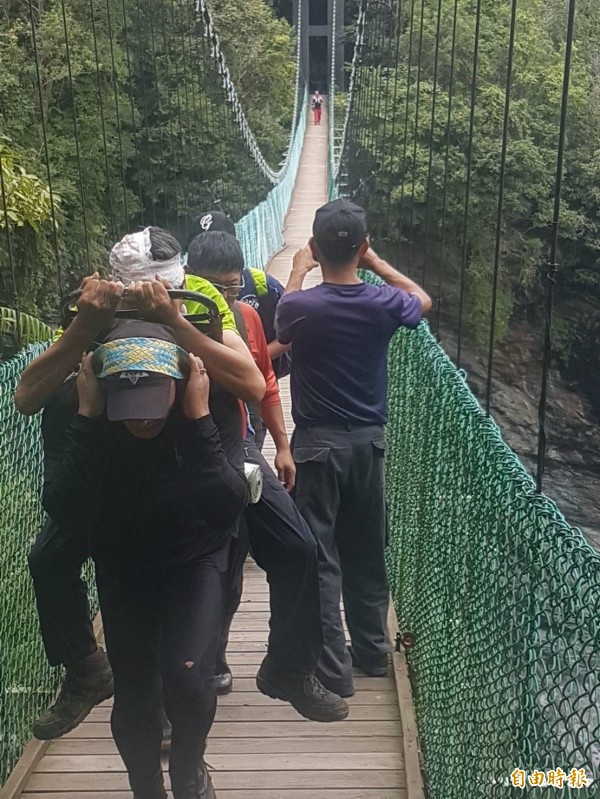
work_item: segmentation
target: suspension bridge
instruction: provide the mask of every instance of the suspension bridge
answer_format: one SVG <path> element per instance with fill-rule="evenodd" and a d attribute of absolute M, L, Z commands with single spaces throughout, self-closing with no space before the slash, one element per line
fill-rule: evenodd
<path fill-rule="evenodd" d="M 519 71 L 519 0 L 498 3 L 504 68 L 494 100 L 497 182 L 487 196 L 486 274 L 487 384 L 480 405 L 461 367 L 468 344 L 469 281 L 483 245 L 472 233 L 483 202 L 478 180 L 489 109 L 483 75 L 490 54 L 484 4 L 442 0 L 398 4 L 384 0 L 361 0 L 346 85 L 342 87 L 333 38 L 327 116 L 320 127 L 311 127 L 307 112 L 310 60 L 308 4 L 295 3 L 296 55 L 289 142 L 278 166 L 270 164 L 251 126 L 229 71 L 209 5 L 176 0 L 70 3 L 58 0 L 44 10 L 25 2 L 13 19 L 31 63 L 23 89 L 30 120 L 26 143 L 11 138 L 0 149 L 3 233 L 0 333 L 16 351 L 0 364 L 0 631 L 1 798 L 126 799 L 127 777 L 110 738 L 107 706 L 99 706 L 75 732 L 47 746 L 30 740 L 30 724 L 56 692 L 60 676 L 48 667 L 39 638 L 26 558 L 43 516 L 38 499 L 43 471 L 38 419 L 18 416 L 11 399 L 21 371 L 48 343 L 30 318 L 34 311 L 52 321 L 48 308 L 72 280 L 101 264 L 108 243 L 137 224 L 164 224 L 185 241 L 190 211 L 219 204 L 233 215 L 248 264 L 268 269 L 284 282 L 294 250 L 307 240 L 315 207 L 341 193 L 367 207 L 376 248 L 425 285 L 437 302 L 429 324 L 396 335 L 389 356 L 388 497 L 390 516 L 389 570 L 395 611 L 391 617 L 397 647 L 387 679 L 360 678 L 348 721 L 329 727 L 301 720 L 284 704 L 264 701 L 252 686 L 267 634 L 266 587 L 261 573 L 249 566 L 244 601 L 234 629 L 231 660 L 237 690 L 220 704 L 207 755 L 218 796 L 281 799 L 400 799 L 571 795 L 591 799 L 600 791 L 600 557 L 542 492 L 546 459 L 553 296 L 559 248 L 575 1 L 567 2 L 555 39 L 560 91 L 554 91 L 553 179 L 546 183 L 549 213 L 540 376 L 537 474 L 530 476 L 504 441 L 494 419 L 494 361 L 499 335 L 509 211 Z M 25 174 L 44 195 L 39 219 L 28 219 L 18 201 Z M 62 44 L 60 80 L 43 43 L 42 35 Z M 100 119 L 102 135 L 92 143 L 86 136 L 92 115 Z M 69 155 L 52 150 L 69 124 Z M 29 264 L 33 253 L 43 267 L 42 279 Z M 331 3 L 328 24 L 336 31 L 336 3 Z M 76 59 L 84 48 L 88 61 L 78 71 Z M 289 393 L 283 382 L 283 402 L 289 416 Z M 457 326 L 446 334 L 454 310 Z M 459 78 L 470 88 L 459 94 Z M 459 184 L 461 202 L 451 192 Z"/>

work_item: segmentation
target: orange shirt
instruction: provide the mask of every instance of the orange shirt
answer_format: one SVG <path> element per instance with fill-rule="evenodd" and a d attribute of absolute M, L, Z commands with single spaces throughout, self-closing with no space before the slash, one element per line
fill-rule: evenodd
<path fill-rule="evenodd" d="M 266 380 L 266 391 L 261 403 L 262 408 L 275 406 L 280 403 L 279 388 L 268 351 L 266 339 L 260 318 L 256 310 L 246 303 L 239 301 L 238 306 L 244 320 L 248 336 L 249 349 L 255 362 Z"/>

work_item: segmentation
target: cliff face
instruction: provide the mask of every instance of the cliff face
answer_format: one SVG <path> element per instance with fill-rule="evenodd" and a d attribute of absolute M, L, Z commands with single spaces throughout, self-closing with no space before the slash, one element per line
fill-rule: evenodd
<path fill-rule="evenodd" d="M 554 501 L 570 523 L 580 528 L 593 547 L 600 551 L 600 426 L 587 399 L 570 388 L 556 368 L 550 374 L 546 423 L 547 443 L 546 469 L 543 487 L 544 493 Z M 539 332 L 526 322 L 512 324 L 508 336 L 495 350 L 492 389 L 492 414 L 499 426 L 506 441 L 519 457 L 527 470 L 534 476 L 536 465 L 539 391 L 541 374 L 541 352 Z M 469 384 L 477 397 L 484 403 L 487 377 L 487 356 L 471 347 L 467 338 L 463 340 L 461 366 L 467 372 Z M 439 341 L 453 359 L 456 353 L 456 334 L 449 325 L 442 322 Z"/>

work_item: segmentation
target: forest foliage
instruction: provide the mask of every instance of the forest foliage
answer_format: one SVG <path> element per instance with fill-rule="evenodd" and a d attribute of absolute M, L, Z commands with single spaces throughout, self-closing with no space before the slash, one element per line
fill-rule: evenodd
<path fill-rule="evenodd" d="M 393 242 L 412 240 L 417 263 L 427 240 L 425 268 L 435 295 L 439 268 L 443 270 L 443 299 L 446 307 L 456 307 L 464 237 L 465 201 L 476 13 L 476 0 L 459 0 L 452 74 L 454 0 L 442 0 L 436 77 L 437 2 L 403 3 L 397 63 L 394 17 L 384 26 L 376 18 L 368 19 L 355 115 L 348 160 L 350 190 L 365 199 L 382 236 Z M 511 319 L 522 318 L 541 330 L 550 223 L 552 216 L 567 20 L 566 0 L 518 0 L 503 209 L 496 333 L 499 340 L 506 335 Z M 558 261 L 554 347 L 563 372 L 585 389 L 600 413 L 600 20 L 594 0 L 578 0 L 571 76 Z M 474 338 L 483 345 L 489 333 L 510 18 L 512 0 L 483 0 L 473 140 L 471 191 L 467 220 L 466 318 Z M 445 212 L 445 263 L 439 267 L 442 220 Z M 451 125 L 447 122 L 452 77 Z"/>
<path fill-rule="evenodd" d="M 214 53 L 195 12 L 196 3 L 187 0 L 0 0 L 0 158 L 7 202 L 6 214 L 0 203 L 0 306 L 19 306 L 23 311 L 51 319 L 60 293 L 73 286 L 83 274 L 106 266 L 108 250 L 115 239 L 140 224 L 159 224 L 170 228 L 186 244 L 190 214 L 218 203 L 236 219 L 262 200 L 271 186 L 250 156 L 215 64 Z M 267 160 L 275 169 L 283 157 L 292 121 L 295 70 L 292 27 L 274 16 L 269 0 L 215 0 L 210 5 L 232 77 Z"/>

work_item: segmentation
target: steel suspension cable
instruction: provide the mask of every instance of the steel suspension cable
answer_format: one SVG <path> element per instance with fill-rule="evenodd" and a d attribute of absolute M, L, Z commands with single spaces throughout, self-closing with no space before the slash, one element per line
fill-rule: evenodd
<path fill-rule="evenodd" d="M 555 180 L 553 217 L 550 229 L 550 253 L 547 265 L 545 307 L 544 342 L 540 394 L 538 409 L 538 443 L 536 477 L 536 487 L 538 492 L 542 491 L 547 441 L 546 424 L 547 396 L 550 364 L 552 352 L 552 318 L 554 291 L 558 266 L 557 259 L 564 158 L 570 82 L 576 4 L 576 0 L 569 0 L 562 91 Z"/>
<path fill-rule="evenodd" d="M 90 0 L 90 19 L 91 23 L 94 48 L 95 62 L 97 82 L 98 104 L 100 115 L 102 143 L 103 141 L 104 164 L 109 215 L 109 226 L 111 242 L 115 242 L 115 228 L 112 195 L 112 189 L 108 156 L 106 126 L 104 112 L 104 106 L 102 96 L 102 83 L 101 79 L 95 16 L 95 4 L 94 0 Z"/>
<path fill-rule="evenodd" d="M 450 137 L 452 117 L 455 67 L 458 9 L 458 0 L 454 0 L 452 27 L 451 54 L 448 90 L 448 103 L 445 132 L 444 177 L 443 181 L 440 250 L 436 304 L 435 329 L 436 334 L 439 338 L 442 297 L 442 277 L 445 265 L 446 255 L 447 196 L 448 192 L 449 159 L 450 147 Z"/>
<path fill-rule="evenodd" d="M 502 140 L 496 225 L 495 245 L 489 335 L 485 405 L 487 414 L 490 414 L 491 394 L 491 388 L 495 339 L 495 330 L 500 260 L 500 252 L 502 237 L 502 228 L 507 154 L 508 148 L 508 137 L 513 69 L 517 10 L 518 0 L 512 0 L 511 9 L 507 72 L 506 77 Z"/>
<path fill-rule="evenodd" d="M 349 86 L 346 112 L 342 130 L 340 147 L 336 162 L 333 169 L 333 181 L 338 182 L 341 171 L 347 150 L 351 148 L 354 137 L 357 98 L 358 94 L 358 78 L 360 67 L 360 56 L 364 42 L 365 12 L 365 0 L 361 0 L 357 22 L 357 27 Z"/>
<path fill-rule="evenodd" d="M 150 109 L 148 99 L 146 72 L 146 61 L 143 36 L 142 17 L 140 5 L 140 0 L 136 0 L 137 38 L 139 65 L 139 73 L 141 76 L 141 89 L 144 115 L 143 124 L 145 140 L 145 153 L 148 166 L 148 170 L 150 197 L 152 224 L 156 226 L 156 206 L 154 192 L 154 178 L 152 162 L 152 150 L 150 132 Z M 140 197 L 141 205 L 145 204 L 143 198 Z M 151 10 L 148 17 L 152 18 L 152 12 Z"/>
<path fill-rule="evenodd" d="M 392 116 L 390 133 L 389 138 L 390 162 L 387 171 L 388 176 L 386 217 L 388 221 L 388 227 L 391 219 L 391 204 L 392 186 L 394 179 L 394 175 L 392 167 L 393 161 L 394 146 L 396 142 L 395 129 L 396 131 L 398 82 L 399 75 L 400 53 L 400 49 L 402 14 L 402 0 L 397 1 L 396 8 L 395 43 L 394 62 L 394 78 L 392 106 Z M 386 118 L 387 116 L 387 105 L 386 107 Z"/>
<path fill-rule="evenodd" d="M 384 28 L 385 18 L 385 3 L 381 3 L 377 0 L 372 1 L 372 10 L 376 17 L 372 35 L 370 50 L 371 56 L 368 72 L 369 76 L 369 99 L 365 111 L 365 131 L 364 148 L 372 154 L 375 166 L 366 182 L 365 196 L 373 196 L 377 198 L 376 184 L 377 172 L 377 166 L 379 159 L 379 119 L 381 98 L 383 90 L 383 42 L 385 38 Z M 381 233 L 380 215 L 373 208 L 370 227 L 375 237 Z"/>
<path fill-rule="evenodd" d="M 400 212 L 399 227 L 399 248 L 403 237 L 404 223 L 402 217 L 403 205 L 405 193 L 406 177 L 406 167 L 408 143 L 409 113 L 412 61 L 415 7 L 417 0 L 411 0 L 411 7 L 409 27 L 410 28 L 409 37 L 407 68 L 406 93 L 403 137 L 402 154 L 401 183 L 399 205 Z"/>
<path fill-rule="evenodd" d="M 416 182 L 417 160 L 417 149 L 419 130 L 421 83 L 421 68 L 424 26 L 425 0 L 421 0 L 421 11 L 419 35 L 419 48 L 416 89 L 415 102 L 415 118 L 413 148 L 412 174 L 411 191 L 410 216 L 409 226 L 410 230 L 409 267 L 409 275 L 411 272 L 414 242 L 413 238 L 414 232 L 414 211 Z"/>
<path fill-rule="evenodd" d="M 57 279 L 60 295 L 64 296 L 64 290 L 58 238 L 58 230 L 54 192 L 49 153 L 46 118 L 46 111 L 43 98 L 42 83 L 40 69 L 40 63 L 37 44 L 37 34 L 32 0 L 28 0 L 30 22 L 35 69 L 40 118 L 46 173 L 48 185 L 52 227 L 52 237 L 54 256 L 56 261 Z"/>
<path fill-rule="evenodd" d="M 458 368 L 461 364 L 463 317 L 469 237 L 469 218 L 472 172 L 475 119 L 477 96 L 477 85 L 481 28 L 481 22 L 482 0 L 477 0 L 472 68 L 469 126 L 465 183 L 464 208 L 462 243 L 462 257 L 460 270 L 459 287 L 458 320 L 457 347 L 456 362 Z"/>
<path fill-rule="evenodd" d="M 178 168 L 175 156 L 175 137 L 173 133 L 173 117 L 171 105 L 171 95 L 172 89 L 170 63 L 170 50 L 168 42 L 168 28 L 164 1 L 161 4 L 161 15 L 162 35 L 164 52 L 165 74 L 167 90 L 167 113 L 168 137 L 168 145 L 172 160 L 173 166 L 173 180 L 175 191 L 175 201 L 170 212 L 175 214 L 175 225 L 177 229 L 177 237 L 181 239 L 180 213 L 179 197 L 183 195 L 180 184 L 181 180 L 181 173 Z"/>
<path fill-rule="evenodd" d="M 196 100 L 196 81 L 199 64 L 194 62 L 193 47 L 195 23 L 191 13 L 191 3 L 184 0 L 184 4 L 187 10 L 187 28 L 188 32 L 187 49 L 191 71 L 190 88 L 191 96 L 192 118 L 195 124 L 194 130 L 195 150 L 196 180 L 196 187 L 200 179 L 202 159 L 201 156 L 199 132 L 198 128 L 201 126 L 201 120 Z M 186 52 L 184 46 L 184 62 L 185 64 Z"/>
<path fill-rule="evenodd" d="M 431 123 L 430 132 L 429 153 L 426 188 L 426 207 L 424 225 L 424 238 L 422 280 L 423 287 L 426 287 L 426 280 L 429 234 L 430 218 L 434 141 L 437 104 L 437 89 L 440 43 L 442 11 L 442 0 L 438 0 L 437 7 L 437 15 L 435 43 L 434 66 L 432 96 Z"/>
<path fill-rule="evenodd" d="M 67 21 L 65 5 L 65 0 L 61 0 L 62 15 L 65 43 L 65 51 L 70 92 L 71 92 L 71 104 L 73 124 L 74 138 L 77 165 L 79 180 L 79 188 L 81 203 L 82 220 L 88 269 L 91 274 L 91 260 L 89 246 L 87 222 L 85 193 L 81 160 L 75 93 L 72 72 Z"/>
<path fill-rule="evenodd" d="M 391 4 L 384 3 L 378 15 L 380 22 L 380 34 L 376 52 L 381 53 L 380 63 L 378 69 L 378 81 L 377 104 L 375 112 L 375 124 L 374 149 L 379 175 L 383 176 L 385 172 L 384 156 L 388 101 L 389 97 L 389 87 L 390 69 L 389 58 L 385 56 L 390 37 L 390 30 L 393 26 L 393 13 Z M 380 237 L 384 229 L 384 219 L 380 209 L 383 202 L 383 193 L 378 190 L 374 193 L 378 204 L 374 210 L 378 226 L 378 233 Z M 382 100 L 383 102 L 383 118 L 382 115 Z"/>
<path fill-rule="evenodd" d="M 117 79 L 116 61 L 115 57 L 114 48 L 112 16 L 110 6 L 110 0 L 106 0 L 107 22 L 111 59 L 113 92 L 115 107 L 115 115 L 117 126 L 122 188 L 123 195 L 124 229 L 128 231 L 130 223 L 127 192 L 127 187 L 125 169 L 125 162 L 122 138 L 122 123 L 119 105 L 119 91 Z"/>
<path fill-rule="evenodd" d="M 138 197 L 140 208 L 140 216 L 142 225 L 144 225 L 144 208 L 139 151 L 139 141 L 136 121 L 135 102 L 131 64 L 131 59 L 129 43 L 127 14 L 125 0 L 122 0 L 123 33 L 128 77 L 129 95 L 131 117 L 132 137 L 134 148 L 135 165 L 137 177 L 138 189 Z"/>
<path fill-rule="evenodd" d="M 158 127 L 159 145 L 160 170 L 162 177 L 163 205 L 164 218 L 163 216 L 163 225 L 168 225 L 168 195 L 166 174 L 165 149 L 163 141 L 163 114 L 159 81 L 158 61 L 155 30 L 154 25 L 154 14 L 150 12 L 149 17 L 150 36 L 154 77 L 156 92 L 156 124 Z"/>
<path fill-rule="evenodd" d="M 186 174 L 186 168 L 187 162 L 182 120 L 182 111 L 180 89 L 181 82 L 178 65 L 177 29 L 174 0 L 170 1 L 171 12 L 172 37 L 171 41 L 172 45 L 177 111 L 176 117 L 178 125 L 178 139 L 181 161 L 181 178 L 183 194 L 183 214 L 184 220 L 183 227 L 186 240 L 188 239 L 189 229 L 188 192 Z M 185 118 L 189 120 L 189 113 Z M 179 222 L 177 227 L 180 229 Z"/>

